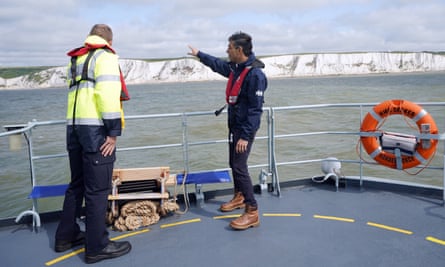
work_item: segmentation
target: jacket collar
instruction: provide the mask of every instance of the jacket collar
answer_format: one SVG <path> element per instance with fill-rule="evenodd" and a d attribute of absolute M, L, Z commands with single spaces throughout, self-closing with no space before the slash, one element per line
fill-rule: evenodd
<path fill-rule="evenodd" d="M 261 60 L 257 59 L 254 53 L 252 51 L 252 53 L 245 62 L 237 64 L 233 62 L 230 63 L 233 70 L 241 70 L 245 68 L 247 66 L 251 66 L 255 68 L 264 68 L 265 66 L 265 65 Z"/>
<path fill-rule="evenodd" d="M 76 48 L 68 52 L 67 55 L 71 57 L 74 56 L 80 56 L 85 54 L 89 52 L 88 51 L 100 48 L 105 48 L 109 50 L 113 53 L 115 53 L 115 52 L 105 39 L 96 35 L 89 35 L 86 39 L 83 47 Z"/>

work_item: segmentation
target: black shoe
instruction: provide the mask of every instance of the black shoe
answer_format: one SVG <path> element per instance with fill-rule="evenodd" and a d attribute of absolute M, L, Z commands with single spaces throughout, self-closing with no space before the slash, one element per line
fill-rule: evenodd
<path fill-rule="evenodd" d="M 85 260 L 87 264 L 95 263 L 102 260 L 107 259 L 109 259 L 119 257 L 128 253 L 131 249 L 131 244 L 127 241 L 120 242 L 116 242 L 110 241 L 110 243 L 101 251 L 95 254 L 85 255 Z"/>
<path fill-rule="evenodd" d="M 73 240 L 55 240 L 55 251 L 58 252 L 63 252 L 71 248 L 76 246 L 83 245 L 85 242 L 85 233 L 81 231 L 78 234 Z"/>

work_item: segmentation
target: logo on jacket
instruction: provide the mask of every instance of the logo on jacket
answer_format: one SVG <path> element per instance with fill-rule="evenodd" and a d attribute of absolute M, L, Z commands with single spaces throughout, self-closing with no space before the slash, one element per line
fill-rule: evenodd
<path fill-rule="evenodd" d="M 260 96 L 259 97 L 263 96 L 263 91 L 259 90 L 256 91 L 256 96 Z"/>

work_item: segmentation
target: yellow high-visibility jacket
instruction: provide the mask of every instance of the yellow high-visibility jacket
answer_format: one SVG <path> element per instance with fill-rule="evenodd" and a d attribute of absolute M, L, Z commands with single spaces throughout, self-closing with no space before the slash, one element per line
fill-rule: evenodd
<path fill-rule="evenodd" d="M 100 48 L 93 50 L 87 69 L 88 79 L 82 80 L 82 74 L 88 54 L 79 56 L 74 59 L 75 67 L 74 78 L 72 69 L 74 68 L 73 62 L 68 65 L 67 80 L 69 86 L 68 101 L 66 117 L 67 121 L 67 143 L 68 149 L 73 148 L 69 145 L 77 146 L 79 141 L 83 149 L 88 152 L 97 152 L 107 136 L 121 136 L 122 127 L 121 116 L 122 116 L 120 99 L 121 91 L 120 71 L 118 61 L 118 56 L 108 49 Z M 92 35 L 85 40 L 85 44 L 89 44 L 97 46 L 104 45 L 108 45 L 105 39 L 98 36 Z M 73 138 L 77 138 L 76 142 Z"/>

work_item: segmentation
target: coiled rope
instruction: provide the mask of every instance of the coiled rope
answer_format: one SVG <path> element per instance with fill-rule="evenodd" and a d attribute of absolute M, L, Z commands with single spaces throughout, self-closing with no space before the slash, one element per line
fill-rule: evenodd
<path fill-rule="evenodd" d="M 182 183 L 182 189 L 184 196 L 185 207 L 184 211 L 180 211 L 179 205 L 177 203 L 177 194 L 178 196 L 177 184 L 175 183 L 173 199 L 164 201 L 161 203 L 148 200 L 137 200 L 125 203 L 121 208 L 119 213 L 113 215 L 113 212 L 109 212 L 106 219 L 108 224 L 113 225 L 114 230 L 123 231 L 129 231 L 154 224 L 159 221 L 160 217 L 164 217 L 173 212 L 180 214 L 184 214 L 188 211 L 189 205 L 188 192 L 187 194 L 186 186 L 187 172 L 183 171 L 184 177 Z M 112 206 L 112 211 L 116 208 Z"/>
<path fill-rule="evenodd" d="M 121 207 L 120 214 L 117 218 L 113 218 L 111 212 L 109 213 L 108 218 L 108 222 L 113 225 L 113 229 L 120 231 L 131 231 L 139 228 L 148 226 L 154 224 L 158 222 L 161 216 L 165 216 L 179 209 L 179 206 L 175 202 L 165 201 L 162 205 L 149 200 L 138 200 L 134 201 L 128 202 Z"/>

